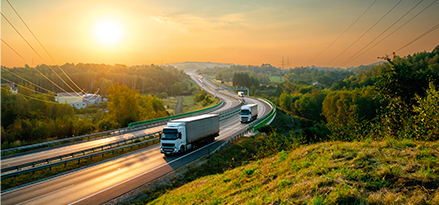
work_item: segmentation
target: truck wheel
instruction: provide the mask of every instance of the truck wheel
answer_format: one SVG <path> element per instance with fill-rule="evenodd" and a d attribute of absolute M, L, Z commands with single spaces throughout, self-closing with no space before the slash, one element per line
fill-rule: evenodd
<path fill-rule="evenodd" d="M 185 146 L 181 146 L 180 151 L 182 152 L 180 153 L 185 153 L 186 149 L 185 150 Z"/>

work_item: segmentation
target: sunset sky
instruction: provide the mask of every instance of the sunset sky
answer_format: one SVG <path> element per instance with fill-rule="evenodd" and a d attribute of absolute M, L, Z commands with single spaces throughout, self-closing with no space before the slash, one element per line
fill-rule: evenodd
<path fill-rule="evenodd" d="M 210 0 L 131 0 L 127 1 L 101 0 L 9 0 L 55 61 L 53 62 L 5 0 L 1 0 L 1 12 L 15 27 L 44 60 L 37 55 L 2 16 L 1 25 L 1 65 L 10 67 L 17 66 L 45 64 L 86 63 L 122 64 L 129 65 L 173 63 L 188 61 L 204 61 L 250 65 L 260 65 L 265 62 L 281 68 L 283 57 L 285 69 L 288 61 L 289 67 L 310 65 L 342 67 L 364 65 L 380 61 L 377 57 L 396 51 L 439 23 L 439 3 L 434 0 L 403 0 L 385 17 L 378 23 L 376 23 L 401 0 L 388 0 L 384 1 L 366 0 L 227 0 L 216 1 Z M 439 44 L 439 28 L 395 53 L 401 56 L 422 51 L 430 51 Z M 350 61 L 356 52 L 361 53 L 388 35 L 431 4 L 432 5 L 392 35 L 362 55 Z M 388 28 L 418 3 L 414 9 L 389 29 Z M 370 9 L 354 24 L 355 20 L 371 5 Z M 353 26 L 334 43 L 333 43 L 352 23 Z M 8 47 L 4 41 L 24 58 L 24 60 Z M 371 41 L 387 29 L 375 42 Z M 324 51 L 332 43 L 330 47 Z"/>

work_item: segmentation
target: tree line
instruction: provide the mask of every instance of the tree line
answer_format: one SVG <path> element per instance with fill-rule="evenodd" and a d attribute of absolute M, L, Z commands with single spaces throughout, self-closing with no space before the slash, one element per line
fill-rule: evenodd
<path fill-rule="evenodd" d="M 61 66 L 77 85 L 86 90 L 96 92 L 99 88 L 99 93 L 108 98 L 108 104 L 104 103 L 101 109 L 87 108 L 95 116 L 91 119 L 80 119 L 74 114 L 85 112 L 69 105 L 55 102 L 54 97 L 56 92 L 63 92 L 38 73 L 35 69 L 28 66 L 22 67 L 7 68 L 2 66 L 2 77 L 13 82 L 20 83 L 18 94 L 13 94 L 7 86 L 2 86 L 1 99 L 1 128 L 2 148 L 58 139 L 125 127 L 132 122 L 167 116 L 169 115 L 166 110 L 162 101 L 156 95 L 165 98 L 169 95 L 177 95 L 196 91 L 197 87 L 187 74 L 172 67 L 163 67 L 152 65 L 133 66 L 129 67 L 123 65 L 81 64 L 66 64 Z M 68 89 L 68 85 L 64 85 L 54 75 L 48 66 L 38 64 L 37 68 L 60 86 Z M 28 80 L 37 86 L 32 85 L 21 78 Z"/>
<path fill-rule="evenodd" d="M 371 139 L 378 140 L 388 137 L 397 138 L 406 138 L 428 140 L 439 140 L 439 127 L 438 123 L 439 103 L 437 88 L 439 84 L 439 45 L 430 52 L 425 51 L 403 57 L 397 56 L 383 57 L 383 63 L 366 66 L 352 67 L 345 69 L 338 68 L 306 67 L 299 67 L 281 70 L 276 68 L 259 66 L 236 66 L 221 70 L 201 70 L 207 74 L 216 74 L 216 78 L 231 82 L 235 86 L 241 86 L 252 87 L 251 94 L 269 99 L 280 108 L 292 114 L 299 119 L 304 143 L 329 140 L 343 140 L 347 141 Z M 285 82 L 272 82 L 268 85 L 262 84 L 258 75 L 263 73 L 272 75 L 274 74 L 283 76 Z"/>
<path fill-rule="evenodd" d="M 97 90 L 100 95 L 107 97 L 107 89 L 114 84 L 125 85 L 138 91 L 142 94 L 154 93 L 155 94 L 165 92 L 169 95 L 176 95 L 188 92 L 189 89 L 194 89 L 192 85 L 192 79 L 182 71 L 170 66 L 163 67 L 155 65 L 142 65 L 128 66 L 119 64 L 111 65 L 101 64 L 67 63 L 59 66 L 41 64 L 30 68 L 27 64 L 23 67 L 17 67 L 9 68 L 2 65 L 2 77 L 18 84 L 29 84 L 23 78 L 33 83 L 49 90 L 53 93 L 64 92 L 79 92 L 75 85 L 63 74 L 59 67 L 84 91 L 90 93 L 95 93 Z M 47 93 L 47 91 L 37 87 L 35 91 Z M 39 71 L 56 84 L 54 85 L 42 75 L 37 71 Z M 52 70 L 54 70 L 62 79 L 58 78 Z M 2 83 L 7 81 L 2 79 Z M 61 89 L 56 86 L 57 85 L 63 89 Z"/>

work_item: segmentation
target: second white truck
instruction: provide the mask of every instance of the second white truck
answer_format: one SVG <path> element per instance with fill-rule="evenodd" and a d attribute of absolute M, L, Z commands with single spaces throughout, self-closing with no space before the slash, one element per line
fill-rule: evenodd
<path fill-rule="evenodd" d="M 257 119 L 258 113 L 258 108 L 257 104 L 248 104 L 243 106 L 242 105 L 240 115 L 241 123 L 247 123 L 252 121 L 256 119 Z"/>
<path fill-rule="evenodd" d="M 192 149 L 203 144 L 215 141 L 215 137 L 219 135 L 219 114 L 207 114 L 203 115 L 174 120 L 168 122 L 166 127 L 163 128 L 162 135 L 160 139 L 161 153 L 164 153 L 166 155 L 178 153 L 183 153 L 188 150 Z"/>

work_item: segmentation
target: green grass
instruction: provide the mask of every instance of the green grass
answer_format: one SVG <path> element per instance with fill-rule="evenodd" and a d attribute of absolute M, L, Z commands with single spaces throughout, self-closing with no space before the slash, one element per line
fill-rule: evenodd
<path fill-rule="evenodd" d="M 438 156 L 439 142 L 425 142 L 406 140 L 401 141 L 395 140 L 350 143 L 346 142 L 328 142 L 309 145 L 298 145 L 290 138 L 278 135 L 270 136 L 257 136 L 250 138 L 244 138 L 238 143 L 211 156 L 206 163 L 196 168 L 190 169 L 185 176 L 173 180 L 173 184 L 144 192 L 142 200 L 130 203 L 143 204 L 147 203 L 154 204 L 439 204 L 439 165 Z"/>
<path fill-rule="evenodd" d="M 170 114 L 173 115 L 175 114 L 175 109 L 177 105 L 178 99 L 176 98 L 181 97 L 182 99 L 182 108 L 181 113 L 185 113 L 197 110 L 211 106 L 218 103 L 220 101 L 217 99 L 212 103 L 208 105 L 204 106 L 202 106 L 202 101 L 200 102 L 195 102 L 194 100 L 194 96 L 177 96 L 175 97 L 169 97 L 166 99 L 162 99 L 164 103 L 165 107 Z"/>
<path fill-rule="evenodd" d="M 279 83 L 280 82 L 284 82 L 284 80 L 283 76 L 269 76 L 270 82 L 275 82 Z"/>
<path fill-rule="evenodd" d="M 162 100 L 164 104 L 166 109 L 170 115 L 174 115 L 178 100 L 178 97 L 168 97 L 165 99 L 160 99 Z"/>

